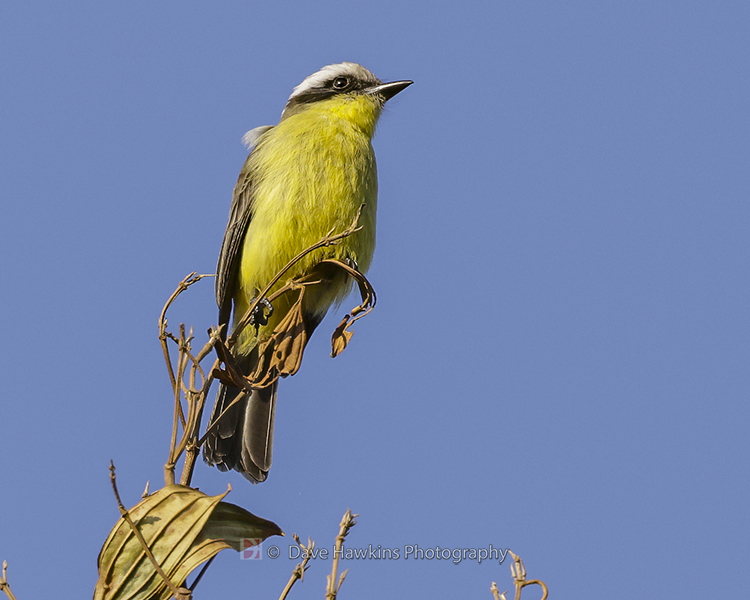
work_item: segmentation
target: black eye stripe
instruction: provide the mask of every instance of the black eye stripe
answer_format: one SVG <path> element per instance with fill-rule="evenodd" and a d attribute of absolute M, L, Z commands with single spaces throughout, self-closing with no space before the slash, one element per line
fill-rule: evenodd
<path fill-rule="evenodd" d="M 294 111 L 294 107 L 324 100 L 335 96 L 339 94 L 350 94 L 365 90 L 369 87 L 380 84 L 380 81 L 376 79 L 361 79 L 355 75 L 348 74 L 344 75 L 338 75 L 320 83 L 304 91 L 298 93 L 289 99 L 284 111 L 290 114 Z M 340 83 L 344 87 L 338 87 L 335 85 L 338 80 L 346 80 L 346 84 Z"/>

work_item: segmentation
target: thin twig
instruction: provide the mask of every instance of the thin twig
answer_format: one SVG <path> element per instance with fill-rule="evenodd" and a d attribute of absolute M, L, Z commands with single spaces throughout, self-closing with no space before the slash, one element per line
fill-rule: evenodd
<path fill-rule="evenodd" d="M 174 395 L 174 409 L 169 456 L 164 466 L 165 485 L 169 485 L 175 483 L 175 467 L 187 448 L 193 453 L 186 458 L 181 478 L 181 484 L 189 485 L 197 452 L 193 447 L 197 439 L 201 416 L 212 377 L 207 378 L 200 363 L 212 350 L 220 335 L 209 330 L 209 339 L 196 357 L 192 352 L 193 332 L 186 333 L 184 324 L 180 324 L 178 337 L 168 331 L 166 315 L 167 311 L 176 298 L 193 284 L 210 275 L 198 275 L 194 272 L 183 279 L 163 307 L 159 320 L 159 336 L 162 346 Z M 178 355 L 176 368 L 172 365 L 169 349 L 170 340 L 178 346 Z M 183 410 L 182 401 L 184 395 L 188 411 Z M 201 390 L 195 389 L 199 378 Z"/>
<path fill-rule="evenodd" d="M 196 272 L 192 272 L 181 281 L 178 286 L 166 302 L 160 314 L 159 321 L 159 338 L 161 343 L 171 382 L 173 389 L 176 385 L 176 380 L 172 366 L 167 343 L 166 341 L 167 335 L 166 329 L 167 325 L 166 313 L 171 305 L 180 294 L 195 283 L 206 277 L 215 277 L 215 274 L 207 274 L 197 275 Z"/>
<path fill-rule="evenodd" d="M 216 330 L 208 329 L 209 339 L 201 350 L 197 355 L 193 355 L 191 345 L 187 344 L 181 349 L 187 361 L 191 362 L 188 386 L 183 386 L 183 392 L 186 396 L 186 400 L 188 394 L 201 395 L 208 391 L 206 387 L 206 376 L 200 364 L 213 349 L 220 339 L 220 333 Z M 200 378 L 200 388 L 196 388 L 196 382 L 198 375 Z M 189 416 L 186 420 L 189 427 Z M 191 331 L 190 342 L 193 339 Z M 182 426 L 185 427 L 185 422 Z"/>
<path fill-rule="evenodd" d="M 338 566 L 342 551 L 343 542 L 350 530 L 356 523 L 355 518 L 360 515 L 353 514 L 348 508 L 340 523 L 340 529 L 335 541 L 332 569 L 331 574 L 327 576 L 327 581 L 326 600 L 335 600 L 339 590 L 345 579 L 348 569 L 342 573 L 337 580 Z"/>
<path fill-rule="evenodd" d="M 184 393 L 186 387 L 184 381 L 185 371 L 187 368 L 188 362 L 188 358 L 187 354 L 189 353 L 191 340 L 186 334 L 185 330 L 185 326 L 182 322 L 179 327 L 179 340 L 178 344 L 179 354 L 177 374 L 177 382 L 178 386 L 176 390 L 178 400 L 180 397 L 180 393 Z M 181 424 L 184 430 L 185 425 L 185 421 L 181 403 L 180 404 L 180 411 Z"/>
<path fill-rule="evenodd" d="M 201 447 L 205 439 L 205 434 L 202 439 L 198 439 L 200 426 L 208 392 L 214 380 L 213 370 L 218 368 L 220 363 L 217 359 L 209 372 L 209 376 L 205 380 L 203 386 L 199 392 L 195 397 L 195 406 L 188 424 L 191 432 L 190 442 L 186 445 L 185 452 L 185 458 L 180 483 L 186 486 L 190 486 L 195 465 Z M 219 337 L 218 330 L 215 337 L 212 333 L 209 341 L 210 347 L 206 352 L 206 355 L 212 349 Z M 202 351 L 199 356 L 204 353 Z"/>
<path fill-rule="evenodd" d="M 496 582 L 492 582 L 492 584 L 490 590 L 493 594 L 494 600 L 507 600 L 505 595 L 507 591 L 500 593 L 498 588 Z"/>
<path fill-rule="evenodd" d="M 166 314 L 169 308 L 179 295 L 191 286 L 204 278 L 216 276 L 212 274 L 197 274 L 193 271 L 181 281 L 166 302 L 159 316 L 159 339 L 161 344 L 170 381 L 173 390 L 175 406 L 169 459 L 165 467 L 165 484 L 174 484 L 174 468 L 178 459 L 175 455 L 175 448 L 177 441 L 178 429 L 178 421 L 185 427 L 185 420 L 180 399 L 180 393 L 182 385 L 181 379 L 175 372 L 171 360 L 168 343 L 170 339 L 178 344 L 178 348 L 183 349 L 183 338 L 177 339 L 167 331 L 167 322 Z M 178 374 L 185 359 L 181 351 L 178 360 Z"/>
<path fill-rule="evenodd" d="M 173 379 L 173 393 L 174 409 L 172 429 L 170 444 L 169 458 L 165 466 L 165 485 L 170 485 L 174 483 L 174 476 L 175 466 L 178 459 L 176 448 L 177 444 L 177 438 L 180 424 L 185 428 L 185 420 L 181 402 L 181 387 L 182 374 L 184 367 L 185 358 L 183 350 L 184 325 L 180 324 L 180 339 L 175 339 L 173 335 L 168 333 L 163 339 L 163 343 L 166 348 L 167 344 L 167 338 L 171 339 L 177 343 L 179 349 L 177 371 L 177 379 Z M 169 368 L 170 372 L 170 377 L 174 378 L 175 376 L 170 362 Z"/>
<path fill-rule="evenodd" d="M 115 466 L 111 460 L 110 469 L 110 480 L 117 503 L 122 516 L 129 525 L 141 545 L 143 550 L 156 570 L 175 597 L 184 597 L 184 588 L 179 588 L 174 585 L 158 563 L 150 549 L 142 534 L 133 521 L 129 513 L 125 508 L 120 498 L 116 483 Z"/>
<path fill-rule="evenodd" d="M 285 600 L 296 581 L 302 581 L 304 577 L 304 574 L 308 567 L 307 565 L 313 554 L 315 544 L 309 537 L 307 546 L 303 545 L 296 533 L 293 536 L 294 540 L 302 549 L 304 553 L 304 558 L 302 562 L 297 564 L 294 569 L 290 578 L 280 596 L 279 600 Z"/>
<path fill-rule="evenodd" d="M 185 457 L 180 484 L 190 486 L 196 460 L 200 452 L 201 445 L 198 440 L 200 426 L 208 392 L 214 379 L 213 369 L 218 367 L 218 360 L 207 377 L 200 366 L 200 362 L 212 351 L 215 345 L 220 339 L 220 330 L 209 330 L 209 340 L 195 357 L 189 355 L 192 361 L 190 391 L 185 395 L 188 403 L 188 416 L 184 439 L 185 443 L 184 447 Z M 200 373 L 202 385 L 200 390 L 195 389 L 195 376 L 196 370 Z"/>
<path fill-rule="evenodd" d="M 0 591 L 5 593 L 9 600 L 17 600 L 10 587 L 7 578 L 7 571 L 8 565 L 7 561 L 3 561 L 2 570 L 2 577 L 0 577 Z"/>
<path fill-rule="evenodd" d="M 512 577 L 513 575 L 515 586 L 515 600 L 520 600 L 522 591 L 523 588 L 530 585 L 538 585 L 542 588 L 543 592 L 542 600 L 546 600 L 548 596 L 548 590 L 546 584 L 540 580 L 527 580 L 525 566 L 521 558 L 509 550 L 508 551 L 514 561 L 510 566 Z"/>

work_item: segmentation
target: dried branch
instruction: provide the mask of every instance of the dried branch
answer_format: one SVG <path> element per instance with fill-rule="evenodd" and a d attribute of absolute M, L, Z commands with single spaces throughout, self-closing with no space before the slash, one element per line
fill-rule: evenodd
<path fill-rule="evenodd" d="M 9 600 L 17 600 L 11 589 L 8 582 L 7 575 L 7 571 L 8 565 L 7 561 L 3 561 L 2 570 L 2 577 L 0 577 L 0 591 L 5 593 Z"/>
<path fill-rule="evenodd" d="M 133 521 L 121 500 L 117 487 L 114 463 L 111 460 L 110 469 L 110 479 L 113 490 L 120 512 L 122 516 L 128 524 L 141 545 L 144 552 L 175 598 L 180 599 L 187 598 L 188 600 L 191 596 L 190 590 L 183 588 L 179 588 L 173 584 L 156 560 L 142 534 Z"/>
<path fill-rule="evenodd" d="M 293 571 L 291 576 L 280 596 L 279 600 L 285 600 L 296 581 L 303 581 L 304 574 L 308 567 L 307 565 L 313 554 L 315 543 L 309 537 L 307 546 L 303 545 L 296 533 L 293 536 L 294 540 L 304 552 L 304 558 L 302 562 L 297 564 Z"/>
<path fill-rule="evenodd" d="M 210 388 L 214 380 L 214 371 L 219 367 L 220 363 L 217 359 L 209 370 L 209 374 L 206 378 L 202 369 L 199 372 L 203 383 L 200 389 L 195 389 L 194 375 L 200 364 L 214 349 L 216 345 L 221 343 L 223 329 L 223 325 L 220 329 L 208 329 L 209 340 L 194 358 L 191 376 L 192 380 L 190 393 L 186 396 L 188 403 L 188 415 L 185 440 L 185 459 L 180 484 L 189 486 L 191 481 L 194 468 L 203 440 L 199 440 L 199 431 L 203 413 Z"/>
<path fill-rule="evenodd" d="M 181 401 L 182 386 L 182 380 L 186 363 L 185 348 L 189 346 L 189 342 L 185 340 L 184 329 L 184 325 L 180 323 L 180 334 L 179 338 L 175 338 L 172 334 L 167 333 L 163 341 L 163 348 L 168 346 L 167 338 L 177 343 L 179 349 L 176 380 L 173 380 L 174 410 L 172 433 L 171 437 L 169 458 L 165 466 L 165 485 L 169 485 L 174 483 L 174 470 L 179 455 L 177 451 L 177 437 L 180 424 L 184 431 L 185 425 L 185 419 Z M 170 363 L 170 376 L 175 377 L 171 364 Z M 166 324 L 166 319 L 163 320 L 164 324 Z"/>
<path fill-rule="evenodd" d="M 203 274 L 199 275 L 195 272 L 192 272 L 181 281 L 166 302 L 160 314 L 159 321 L 159 335 L 171 383 L 173 388 L 177 387 L 177 383 L 170 358 L 168 345 L 166 341 L 168 336 L 166 314 L 169 308 L 179 295 L 195 283 L 206 277 L 215 277 L 215 274 Z"/>
<path fill-rule="evenodd" d="M 199 363 L 213 350 L 215 344 L 221 340 L 219 331 L 209 330 L 209 340 L 195 357 L 188 346 L 183 352 L 191 363 L 189 379 L 189 384 L 183 391 L 187 405 L 187 416 L 183 431 L 183 436 L 174 449 L 173 459 L 176 462 L 184 452 L 186 456 L 180 481 L 181 485 L 190 485 L 195 462 L 200 450 L 200 445 L 198 441 L 201 419 L 210 387 L 213 381 L 213 375 L 206 377 Z M 200 390 L 196 386 L 196 379 L 200 377 Z"/>
<path fill-rule="evenodd" d="M 520 600 L 522 591 L 523 588 L 530 585 L 538 585 L 542 588 L 543 594 L 541 600 L 546 600 L 548 596 L 548 590 L 546 584 L 540 580 L 527 580 L 525 566 L 521 558 L 510 551 L 508 551 L 514 561 L 510 566 L 512 577 L 513 575 L 515 586 L 515 600 Z"/>
<path fill-rule="evenodd" d="M 496 582 L 492 582 L 492 584 L 490 590 L 493 594 L 494 600 L 507 600 L 505 594 L 507 593 L 507 589 L 504 593 L 499 593 L 499 589 L 497 586 Z"/>
<path fill-rule="evenodd" d="M 208 330 L 209 340 L 195 356 L 192 350 L 193 332 L 186 333 L 184 325 L 180 324 L 179 335 L 175 336 L 166 329 L 166 311 L 177 296 L 191 285 L 208 275 L 197 276 L 193 273 L 183 280 L 167 302 L 160 317 L 160 338 L 166 359 L 170 361 L 168 346 L 170 341 L 178 346 L 178 354 L 176 368 L 169 361 L 168 368 L 174 392 L 174 411 L 169 456 L 164 468 L 166 486 L 175 482 L 174 472 L 177 463 L 185 452 L 186 456 L 180 483 L 184 485 L 190 485 L 195 462 L 199 452 L 198 433 L 207 395 L 214 378 L 211 374 L 207 377 L 200 363 L 212 352 L 215 343 L 221 338 L 219 330 Z M 186 400 L 186 411 L 182 405 L 182 396 Z M 183 433 L 180 437 L 180 427 Z"/>
<path fill-rule="evenodd" d="M 184 325 L 180 325 L 180 335 L 178 339 L 167 330 L 168 322 L 166 316 L 168 310 L 177 297 L 191 286 L 206 277 L 213 277 L 213 274 L 205 274 L 199 275 L 194 271 L 181 281 L 166 302 L 159 316 L 159 339 L 161 344 L 174 397 L 174 412 L 169 457 L 165 467 L 165 484 L 174 484 L 174 469 L 182 451 L 177 449 L 179 445 L 177 440 L 180 424 L 186 432 L 186 421 L 181 401 L 181 395 L 185 389 L 183 377 L 188 364 L 192 363 L 191 376 L 191 388 L 194 381 L 194 375 L 196 368 L 201 369 L 190 353 L 190 344 L 192 340 L 192 331 L 190 336 L 185 336 Z M 177 344 L 179 351 L 176 373 L 173 367 L 169 350 L 169 340 Z M 203 378 L 202 369 L 200 373 Z"/>
<path fill-rule="evenodd" d="M 339 562 L 342 551 L 342 545 L 351 528 L 356 524 L 355 518 L 360 515 L 353 514 L 348 508 L 340 523 L 340 529 L 335 541 L 332 569 L 331 574 L 327 576 L 327 583 L 326 600 L 335 600 L 339 590 L 348 572 L 348 569 L 341 574 L 337 581 L 337 575 Z"/>

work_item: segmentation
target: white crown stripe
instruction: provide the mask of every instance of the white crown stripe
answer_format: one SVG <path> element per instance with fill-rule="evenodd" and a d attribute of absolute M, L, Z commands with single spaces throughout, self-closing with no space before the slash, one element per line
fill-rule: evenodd
<path fill-rule="evenodd" d="M 321 87 L 327 82 L 338 76 L 348 76 L 357 78 L 365 81 L 370 80 L 375 84 L 381 83 L 369 70 L 359 64 L 348 62 L 328 65 L 308 77 L 295 87 L 288 100 L 290 100 L 312 89 Z"/>

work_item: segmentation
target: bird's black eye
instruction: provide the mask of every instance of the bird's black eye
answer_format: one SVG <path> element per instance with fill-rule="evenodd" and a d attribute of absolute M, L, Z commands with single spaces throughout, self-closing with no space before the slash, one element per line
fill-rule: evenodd
<path fill-rule="evenodd" d="M 334 89 L 339 90 L 346 89 L 349 85 L 349 79 L 346 77 L 338 77 L 333 80 L 332 85 Z"/>

